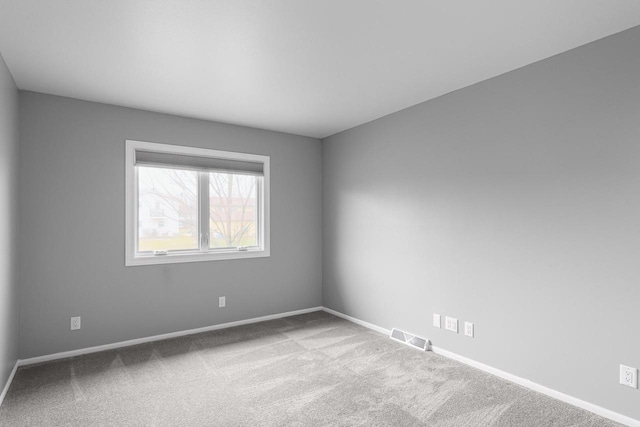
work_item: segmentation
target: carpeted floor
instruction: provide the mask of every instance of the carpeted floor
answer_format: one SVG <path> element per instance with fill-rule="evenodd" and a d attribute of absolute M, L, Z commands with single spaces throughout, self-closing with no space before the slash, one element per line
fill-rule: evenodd
<path fill-rule="evenodd" d="M 617 424 L 432 353 L 415 350 L 377 333 L 323 312 L 314 313 L 130 347 L 20 368 L 0 409 L 0 426 L 479 426 L 613 426 Z"/>

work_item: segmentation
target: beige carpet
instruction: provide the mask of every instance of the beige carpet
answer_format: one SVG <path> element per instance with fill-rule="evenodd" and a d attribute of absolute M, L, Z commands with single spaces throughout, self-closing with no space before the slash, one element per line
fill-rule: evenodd
<path fill-rule="evenodd" d="M 437 355 L 412 349 L 375 332 L 322 312 L 309 314 L 83 356 L 19 369 L 0 411 L 0 425 L 5 426 L 582 426 L 613 426 L 617 424 Z"/>

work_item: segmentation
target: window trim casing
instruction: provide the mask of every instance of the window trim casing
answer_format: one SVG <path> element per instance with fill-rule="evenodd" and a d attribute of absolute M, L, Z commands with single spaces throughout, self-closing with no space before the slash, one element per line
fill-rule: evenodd
<path fill-rule="evenodd" d="M 135 266 L 238 259 L 270 257 L 270 157 L 263 155 L 217 150 L 186 146 L 130 140 L 125 140 L 125 266 Z M 182 253 L 175 252 L 165 255 L 139 255 L 136 251 L 138 224 L 138 205 L 137 201 L 138 187 L 137 170 L 135 166 L 135 150 L 143 150 L 171 154 L 179 154 L 255 162 L 262 162 L 264 173 L 262 179 L 257 181 L 261 187 L 258 192 L 258 216 L 260 235 L 260 248 L 241 251 L 234 248 Z M 201 198 L 199 196 L 199 218 L 202 213 Z M 198 242 L 202 238 L 198 230 Z"/>

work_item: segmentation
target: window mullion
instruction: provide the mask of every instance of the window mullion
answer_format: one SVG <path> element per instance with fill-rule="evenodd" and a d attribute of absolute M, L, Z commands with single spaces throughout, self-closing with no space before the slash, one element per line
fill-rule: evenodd
<path fill-rule="evenodd" d="M 199 243 L 199 250 L 202 252 L 208 252 L 209 250 L 210 233 L 209 228 L 209 173 L 205 171 L 206 172 L 198 172 L 198 203 L 199 207 L 198 218 L 198 228 L 200 236 Z"/>

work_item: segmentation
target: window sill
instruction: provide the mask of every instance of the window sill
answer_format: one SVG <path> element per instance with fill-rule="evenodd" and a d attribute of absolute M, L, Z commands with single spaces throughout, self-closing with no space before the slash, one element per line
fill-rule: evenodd
<path fill-rule="evenodd" d="M 254 250 L 240 251 L 236 250 L 202 253 L 176 253 L 165 255 L 150 255 L 127 256 L 125 266 L 132 266 L 153 265 L 181 263 L 241 259 L 269 257 L 270 253 L 269 250 L 259 249 Z"/>

